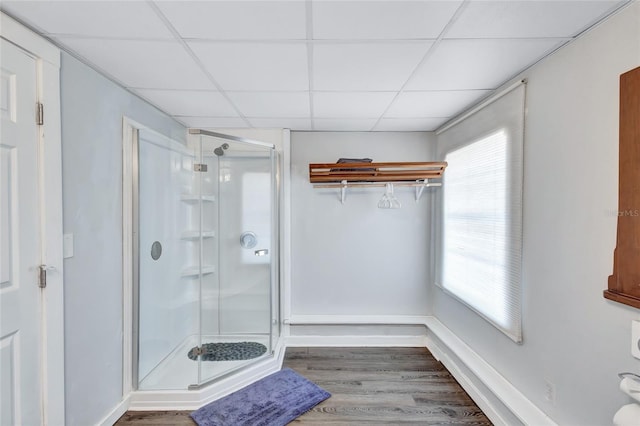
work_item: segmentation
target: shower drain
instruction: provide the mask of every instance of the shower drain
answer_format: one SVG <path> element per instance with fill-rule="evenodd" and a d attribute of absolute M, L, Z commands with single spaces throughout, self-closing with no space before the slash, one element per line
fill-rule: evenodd
<path fill-rule="evenodd" d="M 226 342 L 224 343 L 206 343 L 199 347 L 195 347 L 190 350 L 187 355 L 191 360 L 197 360 L 199 356 L 202 361 L 227 361 L 246 360 L 256 358 L 266 353 L 267 349 L 265 345 L 257 342 Z"/>

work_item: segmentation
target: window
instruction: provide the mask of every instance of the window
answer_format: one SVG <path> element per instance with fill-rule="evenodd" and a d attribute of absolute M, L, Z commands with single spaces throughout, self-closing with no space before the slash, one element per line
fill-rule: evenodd
<path fill-rule="evenodd" d="M 502 98 L 476 113 L 481 115 L 491 109 L 488 115 L 492 120 L 469 118 L 476 123 L 460 123 L 467 129 L 455 129 L 455 143 L 443 137 L 444 159 L 449 164 L 445 172 L 441 198 L 441 225 L 438 285 L 479 314 L 517 342 L 522 342 L 521 321 L 521 254 L 522 238 L 521 234 L 522 202 L 522 114 L 518 120 L 515 114 L 500 115 L 495 113 L 506 109 Z M 484 136 L 474 138 L 470 135 L 479 129 Z M 498 130 L 487 132 L 486 127 Z M 483 129 L 481 124 L 490 124 Z M 472 143 L 463 144 L 465 140 Z"/>

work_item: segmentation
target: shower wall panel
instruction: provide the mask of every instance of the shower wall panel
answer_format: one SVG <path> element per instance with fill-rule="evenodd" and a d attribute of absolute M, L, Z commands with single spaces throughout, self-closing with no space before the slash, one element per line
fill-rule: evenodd
<path fill-rule="evenodd" d="M 270 330 L 270 285 L 272 214 L 271 162 L 268 156 L 255 154 L 256 156 L 223 157 L 220 161 L 222 171 L 220 182 L 220 221 L 224 226 L 220 233 L 220 334 L 268 334 Z M 247 231 L 256 235 L 255 246 L 243 247 L 240 242 L 240 236 Z M 266 254 L 262 256 L 256 255 L 256 251 L 267 250 Z"/>

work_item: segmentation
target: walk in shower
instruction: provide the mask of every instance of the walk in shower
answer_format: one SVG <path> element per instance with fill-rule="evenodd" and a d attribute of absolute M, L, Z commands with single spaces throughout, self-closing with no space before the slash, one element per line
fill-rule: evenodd
<path fill-rule="evenodd" d="M 186 145 L 162 137 L 141 128 L 134 146 L 134 362 L 134 385 L 139 390 L 173 390 L 196 389 L 218 378 L 272 355 L 274 341 L 279 335 L 278 300 L 278 165 L 276 149 L 271 144 L 200 130 L 190 130 Z"/>

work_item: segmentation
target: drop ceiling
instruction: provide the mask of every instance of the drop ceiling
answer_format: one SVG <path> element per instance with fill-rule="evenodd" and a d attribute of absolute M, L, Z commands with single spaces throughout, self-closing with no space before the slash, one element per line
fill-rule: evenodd
<path fill-rule="evenodd" d="M 552 0 L 458 1 L 311 1 L 4 1 L 1 9 L 189 127 L 281 127 L 296 130 L 395 131 L 432 131 L 492 92 L 496 88 L 624 5 L 626 1 L 556 1 Z"/>

